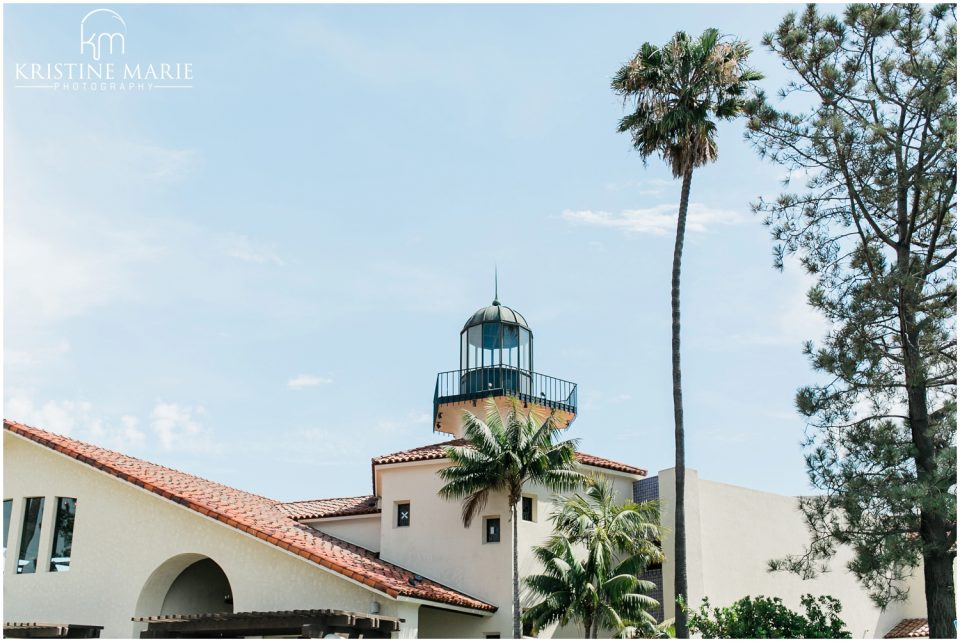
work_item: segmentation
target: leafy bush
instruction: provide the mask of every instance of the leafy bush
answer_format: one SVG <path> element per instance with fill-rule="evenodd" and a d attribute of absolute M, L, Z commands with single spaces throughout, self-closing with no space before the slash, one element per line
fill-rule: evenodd
<path fill-rule="evenodd" d="M 792 639 L 811 638 L 819 639 L 830 638 L 851 638 L 850 633 L 845 630 L 845 624 L 839 617 L 841 606 L 838 600 L 830 596 L 815 597 L 807 593 L 801 599 L 805 614 L 793 611 L 784 606 L 781 598 L 768 598 L 760 595 L 756 598 L 744 597 L 728 607 L 710 609 L 709 599 L 704 598 L 698 612 L 689 612 L 689 628 L 691 632 L 700 632 L 704 638 Z"/>

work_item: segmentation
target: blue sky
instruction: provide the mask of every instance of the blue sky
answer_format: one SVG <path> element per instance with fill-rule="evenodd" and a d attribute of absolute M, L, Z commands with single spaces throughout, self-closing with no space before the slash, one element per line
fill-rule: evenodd
<path fill-rule="evenodd" d="M 125 61 L 193 63 L 192 89 L 136 92 L 76 92 L 15 88 L 13 66 L 19 62 L 77 61 L 77 24 L 96 5 L 4 6 L 5 415 L 276 498 L 295 499 L 369 493 L 370 457 L 439 440 L 429 422 L 436 372 L 457 368 L 459 331 L 466 318 L 492 298 L 494 263 L 500 267 L 500 300 L 524 313 L 536 333 L 536 370 L 579 383 L 580 413 L 571 430 L 585 451 L 656 470 L 673 466 L 673 430 L 670 379 L 669 274 L 678 186 L 659 159 L 644 165 L 615 127 L 623 106 L 609 90 L 609 77 L 645 41 L 663 43 L 678 29 L 698 33 L 711 25 L 755 44 L 754 66 L 768 75 L 761 85 L 773 94 L 788 76 L 758 42 L 791 7 L 787 5 L 435 6 L 102 5 L 119 11 L 127 25 Z M 803 425 L 793 410 L 794 390 L 814 378 L 801 352 L 802 341 L 823 335 L 824 325 L 804 304 L 808 280 L 794 264 L 781 274 L 771 268 L 771 241 L 748 203 L 781 190 L 784 170 L 758 159 L 737 123 L 721 126 L 719 162 L 695 173 L 683 279 L 683 357 L 688 463 L 705 478 L 787 494 L 808 492 L 800 447 Z"/>

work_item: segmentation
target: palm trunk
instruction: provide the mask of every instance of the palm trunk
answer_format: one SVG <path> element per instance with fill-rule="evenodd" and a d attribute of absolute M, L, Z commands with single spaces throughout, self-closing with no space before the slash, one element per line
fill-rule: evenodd
<path fill-rule="evenodd" d="M 681 262 L 692 174 L 692 168 L 685 170 L 683 177 L 672 269 L 671 303 L 672 317 L 672 369 L 675 430 L 675 452 L 676 456 L 675 471 L 675 575 L 674 580 L 677 603 L 675 622 L 676 638 L 689 638 L 686 613 L 680 608 L 679 599 L 688 602 L 686 564 L 685 502 L 685 462 L 680 350 L 680 286 Z"/>
<path fill-rule="evenodd" d="M 592 615 L 586 614 L 583 621 L 584 631 L 584 639 L 590 639 L 593 626 L 593 622 Z"/>
<path fill-rule="evenodd" d="M 516 516 L 517 511 L 516 506 L 518 501 L 511 501 L 511 514 L 513 545 L 513 558 L 512 562 L 513 578 L 513 627 L 514 639 L 520 639 L 522 635 L 519 579 L 518 558 L 518 526 Z"/>

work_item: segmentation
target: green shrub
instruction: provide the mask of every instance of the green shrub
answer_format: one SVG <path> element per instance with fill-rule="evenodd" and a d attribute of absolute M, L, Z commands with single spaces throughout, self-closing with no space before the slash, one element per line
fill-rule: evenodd
<path fill-rule="evenodd" d="M 782 598 L 754 597 L 746 596 L 728 607 L 711 609 L 708 599 L 704 598 L 698 612 L 689 612 L 689 628 L 691 632 L 700 632 L 704 638 L 792 639 L 809 638 L 819 639 L 830 638 L 851 638 L 850 633 L 845 630 L 845 624 L 839 617 L 841 606 L 838 600 L 830 596 L 815 597 L 807 593 L 800 600 L 805 611 L 802 615 L 783 606 Z"/>

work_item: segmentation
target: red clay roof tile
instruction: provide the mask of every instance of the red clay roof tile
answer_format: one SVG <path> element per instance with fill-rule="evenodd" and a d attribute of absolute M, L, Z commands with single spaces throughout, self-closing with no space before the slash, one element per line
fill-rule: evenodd
<path fill-rule="evenodd" d="M 903 619 L 883 637 L 886 639 L 901 638 L 929 638 L 929 631 L 928 620 L 925 618 L 914 618 L 910 619 Z"/>
<path fill-rule="evenodd" d="M 373 466 L 387 464 L 404 463 L 433 460 L 445 458 L 444 449 L 451 446 L 465 446 L 469 443 L 464 439 L 453 440 L 424 446 L 408 450 L 373 458 L 372 462 Z M 646 476 L 646 470 L 611 460 L 584 453 L 578 452 L 577 457 L 581 464 L 617 471 L 639 476 Z"/>
<path fill-rule="evenodd" d="M 373 494 L 365 496 L 307 500 L 279 504 L 278 508 L 294 519 L 301 520 L 376 514 L 380 513 L 379 498 Z"/>
<path fill-rule="evenodd" d="M 48 448 L 61 452 L 130 483 L 152 487 L 151 492 L 196 510 L 206 509 L 211 518 L 265 540 L 274 538 L 289 551 L 344 575 L 349 572 L 370 587 L 393 596 L 405 596 L 489 612 L 497 611 L 496 607 L 431 580 L 423 579 L 411 585 L 414 572 L 381 560 L 376 553 L 320 532 L 299 523 L 276 501 L 126 455 L 18 423 L 4 420 L 4 429 Z"/>

